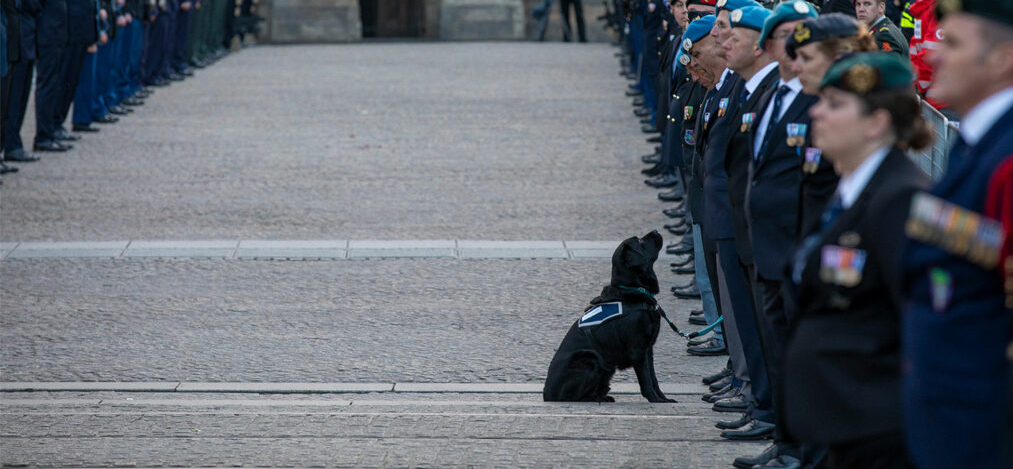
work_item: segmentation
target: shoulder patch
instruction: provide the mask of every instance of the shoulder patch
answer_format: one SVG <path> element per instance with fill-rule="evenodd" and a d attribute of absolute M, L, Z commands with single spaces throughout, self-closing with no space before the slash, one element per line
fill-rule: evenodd
<path fill-rule="evenodd" d="M 885 41 L 882 45 L 882 51 L 893 51 L 893 49 L 890 45 L 889 43 L 885 43 Z"/>
<path fill-rule="evenodd" d="M 623 314 L 621 302 L 612 302 L 596 305 L 586 311 L 578 322 L 578 327 L 583 328 L 598 325 L 620 316 Z"/>

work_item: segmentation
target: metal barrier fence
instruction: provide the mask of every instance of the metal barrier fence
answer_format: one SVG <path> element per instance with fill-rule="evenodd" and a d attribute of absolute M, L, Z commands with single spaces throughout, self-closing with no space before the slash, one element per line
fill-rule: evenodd
<path fill-rule="evenodd" d="M 910 151 L 909 156 L 928 174 L 935 180 L 940 179 L 946 170 L 948 162 L 948 153 L 955 139 L 959 133 L 959 129 L 955 123 L 951 121 L 927 102 L 922 101 L 922 115 L 926 119 L 936 138 L 930 147 L 921 151 Z"/>

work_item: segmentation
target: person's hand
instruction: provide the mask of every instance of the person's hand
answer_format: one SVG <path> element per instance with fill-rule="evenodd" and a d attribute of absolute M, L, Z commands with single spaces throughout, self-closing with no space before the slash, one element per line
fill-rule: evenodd
<path fill-rule="evenodd" d="M 105 9 L 101 9 L 100 11 L 99 9 L 99 15 L 102 20 L 104 20 L 108 19 L 108 13 Z"/>
<path fill-rule="evenodd" d="M 195 2 L 194 8 L 198 10 L 201 9 L 201 2 L 199 1 L 197 2 Z"/>
<path fill-rule="evenodd" d="M 133 19 L 132 15 L 131 13 L 127 13 L 123 16 L 126 18 L 127 25 L 128 24 L 132 23 Z"/>
<path fill-rule="evenodd" d="M 101 32 L 100 35 L 99 39 L 101 44 L 105 45 L 104 44 L 108 43 L 109 35 L 105 32 Z"/>
<path fill-rule="evenodd" d="M 87 49 L 87 53 L 96 53 L 98 48 L 99 47 L 95 44 L 91 44 Z"/>
<path fill-rule="evenodd" d="M 191 3 L 189 2 L 182 2 L 180 5 L 181 9 L 184 11 L 189 11 L 191 7 Z"/>
<path fill-rule="evenodd" d="M 119 27 L 123 27 L 127 25 L 127 20 L 125 16 L 118 16 L 116 22 Z"/>
<path fill-rule="evenodd" d="M 118 0 L 117 2 L 118 6 L 122 7 L 125 6 L 125 0 Z"/>

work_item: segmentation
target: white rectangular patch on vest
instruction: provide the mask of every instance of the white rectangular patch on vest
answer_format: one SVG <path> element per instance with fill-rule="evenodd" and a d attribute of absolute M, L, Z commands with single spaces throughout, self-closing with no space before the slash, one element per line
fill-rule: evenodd
<path fill-rule="evenodd" d="M 583 328 L 601 324 L 607 321 L 620 316 L 623 314 L 621 302 L 613 302 L 596 305 L 585 312 L 578 322 L 578 327 Z"/>

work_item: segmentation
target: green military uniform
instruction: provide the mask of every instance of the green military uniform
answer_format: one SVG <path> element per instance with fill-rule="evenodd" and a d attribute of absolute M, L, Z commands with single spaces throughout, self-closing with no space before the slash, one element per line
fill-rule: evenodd
<path fill-rule="evenodd" d="M 896 25 L 886 16 L 882 16 L 872 27 L 874 38 L 878 46 L 881 51 L 899 53 L 902 57 L 907 58 L 909 54 L 908 42 L 904 35 Z"/>

